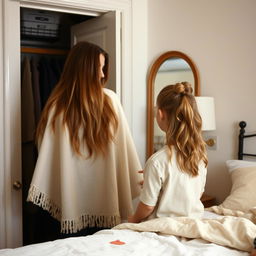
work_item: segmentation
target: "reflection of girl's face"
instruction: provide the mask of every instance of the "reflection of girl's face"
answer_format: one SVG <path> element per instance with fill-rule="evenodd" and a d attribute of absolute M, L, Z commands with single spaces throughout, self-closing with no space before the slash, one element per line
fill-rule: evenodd
<path fill-rule="evenodd" d="M 99 71 L 100 71 L 99 77 L 100 79 L 104 78 L 104 74 L 103 70 L 105 63 L 105 56 L 102 54 L 99 55 L 100 67 Z"/>

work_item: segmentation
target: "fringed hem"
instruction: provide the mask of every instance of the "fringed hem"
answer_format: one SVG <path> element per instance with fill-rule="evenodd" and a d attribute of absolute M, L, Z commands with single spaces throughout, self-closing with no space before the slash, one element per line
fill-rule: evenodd
<path fill-rule="evenodd" d="M 33 185 L 29 189 L 27 201 L 30 201 L 35 204 L 47 211 L 56 219 L 61 222 L 61 233 L 65 233 L 67 234 L 71 233 L 75 233 L 85 228 L 90 227 L 102 227 L 111 228 L 121 223 L 121 219 L 120 216 L 106 216 L 88 215 L 83 215 L 76 219 L 70 220 L 61 220 L 61 212 L 60 207 L 57 206 L 53 201 L 49 199 L 47 195 L 41 192 Z"/>
<path fill-rule="evenodd" d="M 61 233 L 67 233 L 65 234 L 71 233 L 75 233 L 85 228 L 90 227 L 102 227 L 111 228 L 121 223 L 121 218 L 118 216 L 104 216 L 88 215 L 84 215 L 79 218 L 80 219 L 74 220 L 62 220 L 61 223 Z"/>
<path fill-rule="evenodd" d="M 34 186 L 31 186 L 28 192 L 28 196 L 27 201 L 30 201 L 36 205 L 37 205 L 50 213 L 52 217 L 53 217 L 59 221 L 60 221 L 61 217 L 61 212 L 60 207 L 59 207 L 45 194 L 40 191 L 33 185 Z"/>

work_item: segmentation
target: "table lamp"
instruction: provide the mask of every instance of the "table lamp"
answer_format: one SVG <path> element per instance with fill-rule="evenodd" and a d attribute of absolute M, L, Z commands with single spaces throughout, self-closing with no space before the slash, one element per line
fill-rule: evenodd
<path fill-rule="evenodd" d="M 215 114 L 215 109 L 214 98 L 212 97 L 198 96 L 194 98 L 196 99 L 196 100 L 199 113 L 201 115 L 202 121 L 202 131 L 211 131 L 216 129 Z M 208 146 L 210 147 L 214 146 L 216 142 L 214 139 L 211 138 L 205 141 Z"/>

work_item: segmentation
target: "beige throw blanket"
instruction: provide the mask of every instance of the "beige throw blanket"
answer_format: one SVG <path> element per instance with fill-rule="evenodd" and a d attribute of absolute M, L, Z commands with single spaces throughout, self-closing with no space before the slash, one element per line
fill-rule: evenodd
<path fill-rule="evenodd" d="M 200 238 L 205 240 L 219 245 L 226 246 L 240 250 L 247 251 L 249 252 L 252 248 L 253 240 L 256 236 L 256 225 L 251 221 L 245 218 L 241 217 L 228 216 L 224 216 L 217 219 L 196 219 L 185 217 L 166 217 L 158 218 L 137 224 L 131 223 L 124 223 L 117 226 L 113 229 L 130 229 L 136 231 L 152 232 L 156 232 L 161 234 L 165 234 L 178 236 L 188 238 Z"/>
<path fill-rule="evenodd" d="M 39 155 L 28 195 L 28 200 L 48 211 L 52 216 L 61 222 L 61 232 L 66 233 L 74 233 L 84 228 L 96 226 L 101 227 L 112 227 L 120 223 L 121 219 L 125 219 L 133 212 L 132 201 L 140 192 L 139 182 L 142 178 L 141 174 L 137 174 L 141 167 L 136 151 L 122 107 L 115 93 L 106 89 L 104 91 L 112 100 L 112 102 L 118 116 L 119 124 L 118 129 L 113 142 L 108 147 L 108 157 L 100 157 L 87 159 L 80 157 L 73 153 L 70 142 L 70 135 L 66 127 L 63 130 L 62 119 L 60 115 L 56 121 L 54 134 L 52 130 L 49 121 L 39 148 Z"/>

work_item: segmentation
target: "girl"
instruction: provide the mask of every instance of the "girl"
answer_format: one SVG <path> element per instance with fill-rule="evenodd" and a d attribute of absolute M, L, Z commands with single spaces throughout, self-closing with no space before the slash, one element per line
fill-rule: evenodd
<path fill-rule="evenodd" d="M 120 223 L 121 219 L 127 219 L 128 214 L 132 214 L 132 199 L 139 194 L 139 176 L 138 172 L 141 168 L 135 148 L 122 107 L 117 96 L 114 92 L 104 88 L 108 78 L 108 54 L 98 46 L 87 42 L 79 42 L 71 50 L 67 58 L 60 80 L 51 94 L 43 111 L 38 127 L 36 136 L 38 141 L 39 155 L 28 195 L 28 200 L 48 211 L 54 218 L 60 221 L 62 233 L 76 233 L 80 230 L 90 227 L 97 227 L 101 228 L 112 227 Z"/>
<path fill-rule="evenodd" d="M 206 180 L 206 167 L 208 163 L 206 154 L 205 143 L 201 135 L 202 121 L 198 111 L 195 99 L 192 93 L 192 88 L 189 83 L 184 82 L 168 86 L 162 89 L 157 98 L 157 110 L 156 117 L 158 125 L 166 134 L 166 145 L 160 150 L 150 157 L 146 164 L 144 172 L 144 180 L 143 189 L 140 196 L 140 201 L 134 215 L 129 217 L 127 221 L 137 223 L 149 218 L 172 216 L 181 216 L 198 217 L 202 216 L 204 209 L 203 205 L 200 200 L 202 193 L 203 193 Z"/>
<path fill-rule="evenodd" d="M 254 246 L 253 250 L 251 252 L 250 256 L 256 256 L 256 237 L 253 242 L 253 246 Z"/>

